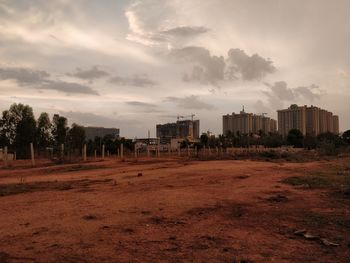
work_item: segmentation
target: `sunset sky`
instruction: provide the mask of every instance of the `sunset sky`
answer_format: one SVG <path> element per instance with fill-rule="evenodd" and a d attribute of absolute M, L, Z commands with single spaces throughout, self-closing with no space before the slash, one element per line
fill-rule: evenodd
<path fill-rule="evenodd" d="M 222 132 L 222 115 L 240 111 L 243 104 L 247 112 L 266 113 L 273 118 L 277 117 L 276 110 L 287 107 L 293 103 L 319 106 L 339 115 L 341 132 L 350 128 L 350 1 L 346 0 L 204 0 L 129 0 L 0 0 L 0 111 L 5 110 L 13 103 L 24 103 L 32 106 L 37 117 L 41 112 L 58 113 L 67 117 L 70 123 L 76 122 L 83 125 L 114 127 L 120 128 L 122 137 L 146 137 L 148 129 L 155 137 L 155 124 L 176 121 L 176 115 L 195 115 L 201 122 L 201 132 L 209 130 L 217 134 Z"/>

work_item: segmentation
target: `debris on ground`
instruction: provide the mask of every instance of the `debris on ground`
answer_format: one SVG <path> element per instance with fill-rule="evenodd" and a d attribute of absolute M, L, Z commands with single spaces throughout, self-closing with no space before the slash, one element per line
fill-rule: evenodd
<path fill-rule="evenodd" d="M 139 174 L 136 176 L 141 177 L 143 176 L 143 173 L 139 172 L 141 173 L 137 173 Z"/>
<path fill-rule="evenodd" d="M 304 237 L 306 239 L 311 240 L 315 240 L 320 241 L 320 243 L 326 246 L 340 246 L 340 244 L 332 242 L 324 238 L 322 238 L 318 236 L 310 234 L 307 230 L 303 229 L 304 230 L 298 230 L 294 232 L 295 235 Z"/>

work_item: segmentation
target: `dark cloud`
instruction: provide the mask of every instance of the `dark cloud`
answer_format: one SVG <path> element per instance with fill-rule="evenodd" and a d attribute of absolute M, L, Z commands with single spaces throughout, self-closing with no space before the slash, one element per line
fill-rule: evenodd
<path fill-rule="evenodd" d="M 276 96 L 278 98 L 282 100 L 293 100 L 296 96 L 295 92 L 291 89 L 287 87 L 287 83 L 283 81 L 277 81 L 279 82 L 275 82 L 274 85 L 270 86 L 272 94 Z"/>
<path fill-rule="evenodd" d="M 209 50 L 202 47 L 196 47 L 187 47 L 180 49 L 175 49 L 171 51 L 170 56 L 180 61 L 188 63 L 194 63 L 194 65 L 191 74 L 184 74 L 183 79 L 185 81 L 198 81 L 203 84 L 209 84 L 207 83 L 215 84 L 219 81 L 224 79 L 225 62 L 223 57 L 211 56 Z"/>
<path fill-rule="evenodd" d="M 154 104 L 153 104 L 137 101 L 129 101 L 125 103 L 131 106 L 142 107 L 149 108 L 153 108 L 158 107 Z"/>
<path fill-rule="evenodd" d="M 135 75 L 131 77 L 126 77 L 116 76 L 110 79 L 109 82 L 115 84 L 126 86 L 132 86 L 141 87 L 154 86 L 158 83 L 150 79 L 147 76 Z"/>
<path fill-rule="evenodd" d="M 45 71 L 36 70 L 25 68 L 0 68 L 0 80 L 14 80 L 18 85 L 36 89 L 41 90 L 54 90 L 66 93 L 67 94 L 86 94 L 97 95 L 99 94 L 90 87 L 76 83 L 48 79 L 51 75 Z"/>
<path fill-rule="evenodd" d="M 227 74 L 228 78 L 233 79 L 241 78 L 244 80 L 260 80 L 264 78 L 268 74 L 272 73 L 276 71 L 276 69 L 273 65 L 273 63 L 270 59 L 266 59 L 262 57 L 257 54 L 253 54 L 252 56 L 247 55 L 243 50 L 239 49 L 230 49 L 228 52 L 228 57 L 226 61 L 227 65 Z"/>
<path fill-rule="evenodd" d="M 41 89 L 54 90 L 66 93 L 67 94 L 82 94 L 99 95 L 97 91 L 93 90 L 90 86 L 83 85 L 76 83 L 61 81 L 48 81 L 48 83 L 36 88 Z"/>
<path fill-rule="evenodd" d="M 202 34 L 206 33 L 210 30 L 204 27 L 187 26 L 183 26 L 181 27 L 177 27 L 166 30 L 160 32 L 160 34 L 168 35 L 178 37 L 191 37 Z"/>
<path fill-rule="evenodd" d="M 91 69 L 83 70 L 79 68 L 77 68 L 76 72 L 72 73 L 68 73 L 67 75 L 82 79 L 88 80 L 92 80 L 109 76 L 109 73 L 98 68 L 98 66 L 93 66 Z"/>
<path fill-rule="evenodd" d="M 268 74 L 275 72 L 276 68 L 272 65 L 272 61 L 263 58 L 257 54 L 249 56 L 242 50 L 238 49 L 230 49 L 228 53 L 228 57 L 226 60 L 221 56 L 212 56 L 207 48 L 191 46 L 193 47 L 187 47 L 180 49 L 175 49 L 171 51 L 170 56 L 184 62 L 196 64 L 193 67 L 192 72 L 184 74 L 183 79 L 185 81 L 198 81 L 203 84 L 212 84 L 217 85 L 218 81 L 239 79 L 246 80 L 261 80 Z"/>
<path fill-rule="evenodd" d="M 178 107 L 188 109 L 207 110 L 211 110 L 216 108 L 212 105 L 202 101 L 200 101 L 199 97 L 194 95 L 190 95 L 192 96 L 182 97 L 184 98 L 174 97 L 167 97 L 166 100 L 177 104 Z"/>
<path fill-rule="evenodd" d="M 289 102 L 295 100 L 305 99 L 311 102 L 321 97 L 321 92 L 318 86 L 314 85 L 294 88 L 289 88 L 286 82 L 282 81 L 278 81 L 272 85 L 266 84 L 270 89 L 270 91 L 264 92 L 268 97 L 270 103 L 273 107 L 278 108 L 282 108 L 284 100 Z"/>
<path fill-rule="evenodd" d="M 50 74 L 45 71 L 34 70 L 25 68 L 0 68 L 0 79 L 3 80 L 14 80 L 20 85 L 27 85 L 40 84 L 47 80 L 45 79 L 51 76 L 50 75 Z"/>
<path fill-rule="evenodd" d="M 297 87 L 295 90 L 296 93 L 302 96 L 312 102 L 313 101 L 320 98 L 320 96 L 321 96 L 319 87 L 316 85 L 312 84 L 311 86 L 307 87 Z M 317 91 L 319 93 L 316 93 Z M 316 92 L 314 92 L 315 90 Z"/>
<path fill-rule="evenodd" d="M 137 112 L 148 113 L 156 113 L 163 112 L 163 111 L 158 109 L 158 106 L 154 104 L 137 101 L 129 101 L 124 103 L 128 104 L 126 105 L 132 106 L 136 108 L 138 108 Z"/>

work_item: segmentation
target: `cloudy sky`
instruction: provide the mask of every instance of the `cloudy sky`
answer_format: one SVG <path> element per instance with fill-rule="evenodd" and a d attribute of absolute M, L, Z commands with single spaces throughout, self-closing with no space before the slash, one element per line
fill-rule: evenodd
<path fill-rule="evenodd" d="M 70 120 L 81 124 L 121 128 L 121 135 L 129 137 L 145 137 L 149 129 L 154 137 L 156 124 L 175 121 L 178 114 L 185 116 L 195 114 L 201 121 L 201 131 L 222 132 L 222 114 L 239 112 L 243 104 L 248 112 L 267 113 L 276 119 L 276 111 L 294 103 L 320 106 L 340 116 L 341 130 L 350 129 L 350 15 L 350 1 L 342 0 L 141 0 L 0 0 L 0 110 L 7 109 L 13 102 L 32 105 L 37 116 L 43 111 L 62 114 Z"/>

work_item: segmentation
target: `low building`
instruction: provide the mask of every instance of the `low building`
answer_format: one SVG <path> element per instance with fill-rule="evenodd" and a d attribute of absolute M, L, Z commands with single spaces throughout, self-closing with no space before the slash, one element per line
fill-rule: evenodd
<path fill-rule="evenodd" d="M 105 136 L 109 135 L 116 139 L 119 138 L 120 132 L 120 130 L 116 128 L 112 128 L 96 127 L 84 127 L 85 130 L 86 140 L 94 140 L 96 136 L 97 137 L 103 138 Z"/>

